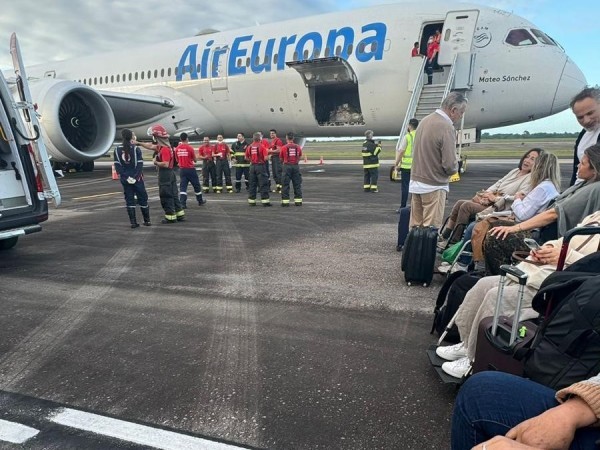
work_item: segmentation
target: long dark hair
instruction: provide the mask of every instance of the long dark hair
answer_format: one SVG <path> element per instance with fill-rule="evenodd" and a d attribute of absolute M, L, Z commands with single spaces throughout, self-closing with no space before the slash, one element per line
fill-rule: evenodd
<path fill-rule="evenodd" d="M 129 129 L 123 129 L 121 133 L 122 139 L 122 143 L 123 151 L 127 158 L 128 159 L 130 159 L 133 146 L 131 142 L 133 135 L 132 131 Z"/>

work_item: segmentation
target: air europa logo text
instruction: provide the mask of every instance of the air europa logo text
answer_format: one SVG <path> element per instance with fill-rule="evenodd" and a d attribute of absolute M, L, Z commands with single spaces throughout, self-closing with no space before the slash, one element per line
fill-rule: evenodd
<path fill-rule="evenodd" d="M 285 61 L 311 59 L 321 56 L 326 57 L 338 56 L 346 60 L 353 54 L 358 62 L 382 59 L 387 27 L 384 23 L 376 22 L 362 26 L 358 37 L 353 27 L 345 27 L 329 30 L 326 36 L 318 32 L 309 32 L 300 36 L 295 34 L 266 40 L 255 40 L 253 35 L 237 36 L 230 45 L 216 44 L 214 40 L 208 40 L 203 49 L 199 49 L 199 44 L 191 44 L 182 53 L 177 69 L 176 80 L 181 81 L 185 78 L 194 79 L 224 76 L 222 72 L 226 69 L 227 76 L 243 75 L 249 70 L 256 73 L 285 70 Z M 249 57 L 249 68 L 245 65 Z"/>

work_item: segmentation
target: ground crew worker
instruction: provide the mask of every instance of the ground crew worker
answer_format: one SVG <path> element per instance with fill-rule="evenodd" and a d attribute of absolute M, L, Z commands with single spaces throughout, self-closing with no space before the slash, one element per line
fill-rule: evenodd
<path fill-rule="evenodd" d="M 216 177 L 217 181 L 216 185 L 217 193 L 221 193 L 223 188 L 222 184 L 223 182 L 223 174 L 225 177 L 226 188 L 228 193 L 233 193 L 233 188 L 231 180 L 230 161 L 230 156 L 231 154 L 229 146 L 223 141 L 223 135 L 219 134 L 217 137 L 217 142 L 213 148 L 213 156 L 216 162 Z"/>
<path fill-rule="evenodd" d="M 282 167 L 280 155 L 280 148 L 284 145 L 281 139 L 277 137 L 276 130 L 271 128 L 270 133 L 269 154 L 271 158 L 271 167 L 274 181 L 276 186 L 274 192 L 281 193 L 282 183 Z"/>
<path fill-rule="evenodd" d="M 231 148 L 236 169 L 235 174 L 235 192 L 238 193 L 241 191 L 242 175 L 244 176 L 246 191 L 249 189 L 249 174 L 250 162 L 246 158 L 245 152 L 248 144 L 243 133 L 237 133 L 237 141 L 233 143 Z"/>
<path fill-rule="evenodd" d="M 419 122 L 416 118 L 410 119 L 407 127 L 408 131 L 400 142 L 397 148 L 395 164 L 396 170 L 399 170 L 401 177 L 401 201 L 400 208 L 406 207 L 408 198 L 409 190 L 410 178 L 412 163 L 412 148 L 417 127 Z"/>
<path fill-rule="evenodd" d="M 363 167 L 364 175 L 364 179 L 363 188 L 365 192 L 372 192 L 377 193 L 378 191 L 377 181 L 378 181 L 379 155 L 381 152 L 381 146 L 373 141 L 373 131 L 368 129 L 365 133 L 366 139 L 362 146 Z"/>
<path fill-rule="evenodd" d="M 181 206 L 179 199 L 179 193 L 176 176 L 174 170 L 176 156 L 172 147 L 170 146 L 169 135 L 166 130 L 162 125 L 158 124 L 148 128 L 147 134 L 153 138 L 153 143 L 149 143 L 139 142 L 140 145 L 147 149 L 154 151 L 154 164 L 158 169 L 159 196 L 165 215 L 160 223 L 167 224 L 174 223 L 185 220 L 185 213 Z"/>
<path fill-rule="evenodd" d="M 210 137 L 203 137 L 203 144 L 198 148 L 199 158 L 203 163 L 202 171 L 203 181 L 203 192 L 208 193 L 211 185 L 214 193 L 216 191 L 216 168 L 213 157 L 213 147 L 210 143 Z"/>
<path fill-rule="evenodd" d="M 122 145 L 117 147 L 114 153 L 114 166 L 123 187 L 124 194 L 127 212 L 130 220 L 131 228 L 135 228 L 139 227 L 136 217 L 136 197 L 137 202 L 140 206 L 145 226 L 151 226 L 148 202 L 148 197 L 143 178 L 143 162 L 141 149 L 131 142 L 136 140 L 131 130 L 127 129 L 123 129 L 121 133 L 122 139 Z"/>
<path fill-rule="evenodd" d="M 198 175 L 195 168 L 195 164 L 197 160 L 195 152 L 192 146 L 188 142 L 188 136 L 184 131 L 180 136 L 180 144 L 176 147 L 175 151 L 180 171 L 180 188 L 179 197 L 181 205 L 183 209 L 187 209 L 187 187 L 189 182 L 194 189 L 198 205 L 202 205 L 206 202 L 203 198 L 202 191 Z"/>
<path fill-rule="evenodd" d="M 269 192 L 271 189 L 271 180 L 269 159 L 267 158 L 265 162 L 265 166 L 266 174 L 268 182 L 268 186 Z M 260 141 L 263 145 L 267 147 L 267 150 L 270 146 L 270 145 L 269 141 L 265 138 L 264 137 L 262 132 L 258 132 L 260 133 Z"/>
<path fill-rule="evenodd" d="M 300 159 L 302 155 L 302 150 L 300 146 L 294 143 L 294 137 L 293 133 L 286 133 L 286 144 L 280 149 L 280 156 L 283 162 L 283 175 L 282 198 L 281 207 L 289 207 L 290 201 L 289 192 L 291 180 L 294 190 L 294 202 L 295 206 L 302 206 L 302 178 L 299 167 Z"/>
<path fill-rule="evenodd" d="M 265 166 L 268 158 L 268 148 L 261 140 L 261 133 L 257 132 L 253 134 L 253 142 L 246 147 L 246 158 L 251 163 L 249 172 L 250 176 L 250 181 L 248 202 L 250 206 L 256 206 L 257 185 L 260 190 L 261 198 L 261 202 L 266 208 L 271 206 L 269 195 L 269 184 Z"/>

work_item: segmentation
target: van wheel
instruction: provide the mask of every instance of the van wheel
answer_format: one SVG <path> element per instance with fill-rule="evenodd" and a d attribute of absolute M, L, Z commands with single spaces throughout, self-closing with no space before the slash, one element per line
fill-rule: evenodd
<path fill-rule="evenodd" d="M 18 236 L 17 236 L 6 239 L 0 240 L 0 250 L 7 250 L 13 248 L 16 244 L 18 240 Z"/>

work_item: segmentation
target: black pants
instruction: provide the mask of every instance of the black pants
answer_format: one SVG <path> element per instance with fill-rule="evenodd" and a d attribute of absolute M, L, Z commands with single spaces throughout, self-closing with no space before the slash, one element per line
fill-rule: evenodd
<path fill-rule="evenodd" d="M 202 195 L 202 191 L 198 175 L 194 168 L 180 168 L 180 185 L 179 183 L 180 191 L 180 200 L 183 204 L 187 196 L 187 191 L 188 183 L 192 185 L 197 200 L 200 204 L 203 200 Z"/>
<path fill-rule="evenodd" d="M 212 185 L 214 191 L 216 191 L 216 167 L 213 161 L 204 161 L 203 166 L 202 172 L 203 178 L 203 188 L 204 192 L 209 192 L 209 185 Z M 208 183 L 210 179 L 210 184 Z"/>
<path fill-rule="evenodd" d="M 229 160 L 225 159 L 218 159 L 216 165 L 216 186 L 217 192 L 222 192 L 223 176 L 225 177 L 225 182 L 227 190 L 231 192 L 233 188 L 231 180 L 231 173 L 229 165 Z"/>
<path fill-rule="evenodd" d="M 269 203 L 269 185 L 268 178 L 264 164 L 251 164 L 249 172 L 250 176 L 249 197 L 249 203 L 254 204 L 256 200 L 257 192 L 257 187 L 260 191 L 261 199 L 262 203 Z"/>
<path fill-rule="evenodd" d="M 178 217 L 184 215 L 182 207 L 179 199 L 177 181 L 175 173 L 173 169 L 160 168 L 158 173 L 159 191 L 159 195 L 162 207 L 165 213 L 165 218 L 169 220 L 174 220 Z"/>
<path fill-rule="evenodd" d="M 282 184 L 282 175 L 283 169 L 281 160 L 279 156 L 273 156 L 275 155 L 271 156 L 271 162 L 273 178 L 275 182 L 276 186 L 276 187 L 281 188 Z"/>
<path fill-rule="evenodd" d="M 377 190 L 378 174 L 378 168 L 364 168 L 364 182 L 363 186 L 364 190 Z"/>
<path fill-rule="evenodd" d="M 294 191 L 294 203 L 302 203 L 302 178 L 298 164 L 283 164 L 283 176 L 282 199 L 282 203 L 289 203 L 289 198 L 290 182 L 292 183 Z"/>
<path fill-rule="evenodd" d="M 409 186 L 410 182 L 411 170 L 409 169 L 400 169 L 401 179 L 401 202 L 400 207 L 402 208 L 407 206 L 407 202 L 409 193 Z"/>
<path fill-rule="evenodd" d="M 246 187 L 247 190 L 249 187 L 249 167 L 236 167 L 235 176 L 235 188 L 238 192 L 241 190 L 242 176 L 244 176 Z"/>

